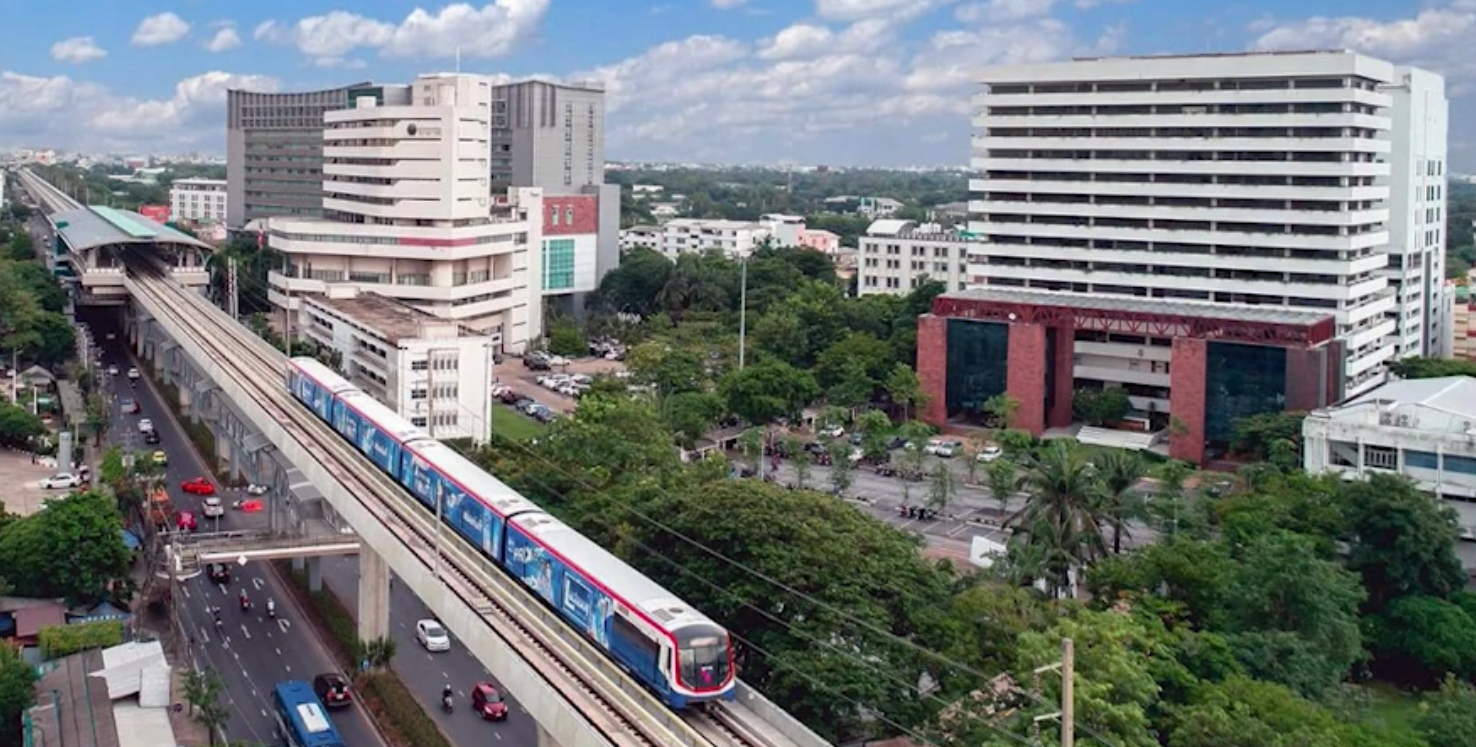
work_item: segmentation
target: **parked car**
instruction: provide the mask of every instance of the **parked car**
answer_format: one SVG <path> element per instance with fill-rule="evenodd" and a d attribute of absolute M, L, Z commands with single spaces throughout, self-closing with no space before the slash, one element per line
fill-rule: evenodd
<path fill-rule="evenodd" d="M 548 357 L 548 362 L 550 366 L 560 367 L 569 365 L 570 362 L 568 358 L 558 355 L 553 355 Z"/>
<path fill-rule="evenodd" d="M 490 388 L 489 393 L 491 397 L 498 398 L 502 396 L 506 392 L 510 391 L 511 387 L 506 384 L 500 383 L 495 383 Z"/>
<path fill-rule="evenodd" d="M 40 487 L 44 489 L 63 489 L 80 487 L 82 484 L 82 479 L 80 475 L 69 473 L 59 473 L 40 480 Z"/>
<path fill-rule="evenodd" d="M 941 458 L 951 458 L 957 455 L 962 449 L 962 443 L 958 441 L 945 441 L 932 453 Z"/>
<path fill-rule="evenodd" d="M 176 521 L 177 529 L 182 532 L 191 532 L 196 531 L 199 522 L 193 511 L 180 511 L 176 516 Z"/>
<path fill-rule="evenodd" d="M 515 390 L 510 387 L 496 396 L 502 403 L 510 405 L 523 398 L 516 390 Z"/>
<path fill-rule="evenodd" d="M 551 366 L 548 356 L 538 352 L 527 354 L 523 359 L 523 363 L 526 368 L 537 371 L 545 371 L 550 370 Z"/>
<path fill-rule="evenodd" d="M 489 682 L 484 681 L 476 684 L 472 690 L 472 706 L 474 711 L 485 720 L 500 721 L 506 720 L 508 713 L 507 705 L 503 697 L 495 686 Z"/>
<path fill-rule="evenodd" d="M 334 672 L 317 675 L 314 680 L 314 690 L 320 700 L 327 708 L 337 708 L 351 705 L 353 701 L 351 687 L 347 678 L 341 673 Z"/>
<path fill-rule="evenodd" d="M 416 639 L 428 652 L 440 652 L 449 651 L 450 647 L 449 635 L 437 621 L 429 619 L 423 619 L 416 622 Z"/>
<path fill-rule="evenodd" d="M 130 414 L 135 414 L 139 413 L 141 409 L 138 401 L 131 398 L 120 398 L 120 408 L 123 413 Z"/>
<path fill-rule="evenodd" d="M 998 459 L 1002 454 L 1002 449 L 996 445 L 987 445 L 977 454 L 976 461 L 983 463 L 989 463 Z"/>
<path fill-rule="evenodd" d="M 216 496 L 212 496 L 205 499 L 203 503 L 203 512 L 206 517 L 213 518 L 217 518 L 222 517 L 225 513 L 225 509 L 221 498 Z"/>
<path fill-rule="evenodd" d="M 184 493 L 205 496 L 214 495 L 216 491 L 215 487 L 209 479 L 204 477 L 198 477 L 181 482 L 181 489 Z"/>
<path fill-rule="evenodd" d="M 230 565 L 225 563 L 211 563 L 207 565 L 206 572 L 208 577 L 212 583 L 221 584 L 228 584 L 231 580 L 231 572 Z"/>
<path fill-rule="evenodd" d="M 845 434 L 844 428 L 838 425 L 830 425 L 828 426 L 823 426 L 817 431 L 817 435 L 835 439 L 842 438 Z"/>

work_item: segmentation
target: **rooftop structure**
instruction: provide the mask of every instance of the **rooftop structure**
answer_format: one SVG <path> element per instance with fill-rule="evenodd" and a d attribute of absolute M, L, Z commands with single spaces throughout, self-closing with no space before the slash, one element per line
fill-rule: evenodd
<path fill-rule="evenodd" d="M 873 221 L 860 239 L 857 288 L 860 295 L 883 293 L 897 295 L 908 293 L 927 280 L 942 282 L 947 291 L 962 291 L 968 284 L 969 246 L 962 234 L 937 225 L 899 219 L 879 219 Z"/>

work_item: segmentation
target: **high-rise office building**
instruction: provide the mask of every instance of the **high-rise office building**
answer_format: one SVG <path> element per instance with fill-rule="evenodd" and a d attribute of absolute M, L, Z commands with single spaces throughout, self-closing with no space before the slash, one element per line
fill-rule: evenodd
<path fill-rule="evenodd" d="M 346 108 L 323 114 L 322 217 L 271 217 L 264 229 L 271 246 L 287 255 L 287 270 L 270 274 L 270 299 L 289 321 L 299 308 L 302 294 L 327 293 L 332 285 L 352 284 L 492 336 L 498 348 L 517 352 L 542 335 L 541 276 L 543 209 L 541 190 L 515 186 L 502 195 L 488 183 L 493 111 L 490 78 L 476 75 L 423 75 L 410 85 L 361 87 Z"/>
<path fill-rule="evenodd" d="M 326 112 L 347 108 L 352 90 L 372 85 L 362 83 L 328 90 L 287 93 L 276 93 L 228 90 L 227 97 L 227 225 L 233 229 L 244 229 L 249 221 L 271 216 L 315 217 L 322 215 L 322 173 L 323 117 Z"/>
<path fill-rule="evenodd" d="M 1383 383 L 1386 363 L 1396 354 L 1401 319 L 1429 336 L 1424 312 L 1400 298 L 1391 276 L 1414 285 L 1413 273 L 1390 273 L 1390 256 L 1414 253 L 1390 234 L 1408 218 L 1425 231 L 1429 201 L 1400 200 L 1394 178 L 1431 187 L 1424 173 L 1444 172 L 1443 98 L 1427 72 L 1398 70 L 1387 62 L 1343 51 L 1091 59 L 987 69 L 976 102 L 970 290 L 943 298 L 922 324 L 919 357 L 933 395 L 932 420 L 965 417 L 991 395 L 1006 391 L 1021 401 L 1019 424 L 1033 431 L 1070 422 L 1073 390 L 1123 387 L 1134 405 L 1128 420 L 1148 432 L 1171 432 L 1174 453 L 1197 461 L 1227 440 L 1232 420 L 1272 408 L 1309 409 Z M 969 351 L 992 350 L 979 360 L 1009 359 L 998 372 L 954 370 Z M 1419 145 L 1397 145 L 1419 119 Z M 1416 99 L 1425 112 L 1406 115 Z M 1418 95 L 1400 95 L 1400 83 Z"/>
<path fill-rule="evenodd" d="M 1397 326 L 1394 333 L 1395 357 L 1438 356 L 1449 330 L 1442 328 L 1441 302 L 1443 290 L 1446 207 L 1448 105 L 1442 76 L 1418 69 L 1402 68 L 1395 70 L 1395 80 L 1383 88 L 1393 99 L 1388 113 L 1392 121 L 1389 186 L 1389 263 L 1384 272 L 1396 294 L 1396 306 L 1389 314 Z"/>

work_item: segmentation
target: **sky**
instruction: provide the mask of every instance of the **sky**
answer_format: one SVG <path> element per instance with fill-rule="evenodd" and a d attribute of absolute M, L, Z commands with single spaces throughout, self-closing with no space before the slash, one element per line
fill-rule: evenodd
<path fill-rule="evenodd" d="M 1347 48 L 1442 73 L 1451 96 L 1452 167 L 1476 172 L 1476 141 L 1464 129 L 1476 112 L 1476 0 L 1223 0 L 515 0 L 449 4 L 392 0 L 23 0 L 0 0 L 0 146 L 48 147 L 112 153 L 223 153 L 225 89 L 308 90 L 362 81 L 407 82 L 419 73 L 453 71 L 459 48 L 461 71 L 521 77 L 603 81 L 607 92 L 607 158 L 614 160 L 763 164 L 792 163 L 849 166 L 967 165 L 970 99 L 979 67 L 1086 56 Z"/>

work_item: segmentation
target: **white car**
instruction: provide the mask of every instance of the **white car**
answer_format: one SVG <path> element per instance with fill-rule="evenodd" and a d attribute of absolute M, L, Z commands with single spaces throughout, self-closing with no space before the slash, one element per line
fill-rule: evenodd
<path fill-rule="evenodd" d="M 845 432 L 843 427 L 837 425 L 823 427 L 818 434 L 834 439 L 844 438 Z"/>
<path fill-rule="evenodd" d="M 507 384 L 497 383 L 491 386 L 489 392 L 491 397 L 499 397 L 511 389 Z"/>
<path fill-rule="evenodd" d="M 436 620 L 424 619 L 416 622 L 416 634 L 417 640 L 428 652 L 443 652 L 450 650 L 450 641 L 448 633 Z"/>
<path fill-rule="evenodd" d="M 225 509 L 220 497 L 216 496 L 206 497 L 203 503 L 203 514 L 207 517 L 219 518 L 225 514 Z"/>
<path fill-rule="evenodd" d="M 130 367 L 127 372 L 128 378 L 132 380 L 138 380 L 141 375 L 139 371 L 136 367 Z"/>
<path fill-rule="evenodd" d="M 962 448 L 962 443 L 958 441 L 943 441 L 932 453 L 936 456 L 943 458 L 951 458 L 957 455 Z"/>
<path fill-rule="evenodd" d="M 249 484 L 246 489 L 247 494 L 253 496 L 262 496 L 269 492 L 269 488 L 267 486 L 254 484 Z"/>
<path fill-rule="evenodd" d="M 1002 454 L 1002 450 L 999 446 L 991 445 L 983 448 L 977 455 L 976 460 L 982 463 L 989 463 L 998 459 Z"/>
<path fill-rule="evenodd" d="M 554 355 L 549 357 L 549 364 L 552 366 L 566 366 L 570 363 L 569 359 L 563 356 Z"/>
<path fill-rule="evenodd" d="M 929 440 L 924 448 L 924 453 L 931 455 L 936 455 L 941 447 L 947 442 L 946 439 L 939 438 L 935 438 Z"/>
<path fill-rule="evenodd" d="M 70 473 L 60 473 L 44 479 L 40 481 L 40 486 L 44 489 L 63 489 L 80 487 L 82 484 L 82 479 L 79 475 L 75 475 Z"/>
<path fill-rule="evenodd" d="M 138 422 L 138 429 L 140 433 L 147 433 L 154 430 L 154 425 L 150 418 L 141 418 Z"/>
<path fill-rule="evenodd" d="M 109 365 L 107 369 L 108 376 L 116 376 L 120 375 L 120 368 L 116 365 Z"/>

